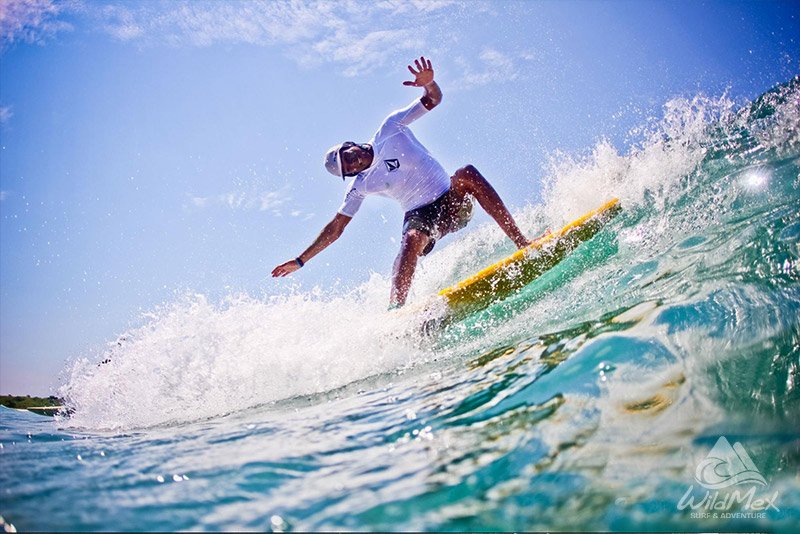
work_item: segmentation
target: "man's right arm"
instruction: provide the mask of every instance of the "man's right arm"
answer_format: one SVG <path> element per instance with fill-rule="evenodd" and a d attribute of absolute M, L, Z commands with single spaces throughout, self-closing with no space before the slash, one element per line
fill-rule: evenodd
<path fill-rule="evenodd" d="M 337 213 L 333 219 L 324 227 L 318 236 L 311 245 L 296 258 L 288 261 L 276 267 L 272 272 L 272 277 L 281 277 L 286 276 L 301 268 L 301 264 L 304 264 L 330 245 L 340 237 L 348 223 L 352 220 L 352 217 Z"/>

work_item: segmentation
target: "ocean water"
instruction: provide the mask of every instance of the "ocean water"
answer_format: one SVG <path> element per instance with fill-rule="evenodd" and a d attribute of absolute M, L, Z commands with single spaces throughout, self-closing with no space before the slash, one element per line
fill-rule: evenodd
<path fill-rule="evenodd" d="M 583 157 L 553 154 L 543 203 L 515 214 L 526 231 L 557 227 L 617 195 L 625 210 L 591 241 L 522 292 L 429 336 L 419 336 L 415 314 L 385 312 L 388 278 L 377 275 L 351 291 L 332 294 L 316 291 L 262 299 L 237 294 L 216 303 L 201 295 L 188 295 L 147 315 L 140 326 L 109 342 L 107 349 L 75 359 L 64 371 L 63 395 L 72 413 L 52 419 L 0 407 L 0 510 L 6 530 L 406 530 L 797 530 L 800 518 L 800 79 L 796 78 L 748 104 L 701 96 L 666 102 L 663 115 L 635 132 L 641 142 L 623 154 L 602 140 Z M 412 304 L 512 251 L 494 225 L 468 230 L 424 261 L 415 282 Z"/>

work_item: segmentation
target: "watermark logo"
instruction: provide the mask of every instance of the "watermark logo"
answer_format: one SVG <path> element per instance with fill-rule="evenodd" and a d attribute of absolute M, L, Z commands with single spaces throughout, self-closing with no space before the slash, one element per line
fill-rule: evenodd
<path fill-rule="evenodd" d="M 756 494 L 757 487 L 767 487 L 768 484 L 741 443 L 736 442 L 732 445 L 723 435 L 718 440 L 705 459 L 698 464 L 695 471 L 695 481 L 706 490 L 697 493 L 693 484 L 689 487 L 677 505 L 678 510 L 690 509 L 692 518 L 741 518 L 752 519 L 765 518 L 768 510 L 780 511 L 776 503 L 778 496 L 778 491 L 771 494 Z"/>
<path fill-rule="evenodd" d="M 752 483 L 767 486 L 765 480 L 742 445 L 738 441 L 732 446 L 723 435 L 716 443 L 705 459 L 697 465 L 695 479 L 699 484 L 708 489 L 720 489 L 735 485 Z"/>

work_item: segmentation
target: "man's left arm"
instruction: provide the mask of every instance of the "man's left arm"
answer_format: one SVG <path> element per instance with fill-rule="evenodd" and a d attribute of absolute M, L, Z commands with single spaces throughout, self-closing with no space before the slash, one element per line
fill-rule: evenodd
<path fill-rule="evenodd" d="M 442 101 L 442 93 L 440 88 L 436 82 L 432 80 L 428 85 L 424 85 L 425 93 L 421 99 L 422 104 L 430 111 Z"/>
<path fill-rule="evenodd" d="M 442 101 L 442 92 L 439 86 L 434 80 L 434 71 L 430 60 L 426 60 L 423 56 L 420 59 L 415 61 L 416 70 L 409 64 L 408 69 L 415 78 L 415 81 L 406 81 L 402 83 L 407 86 L 423 87 L 425 92 L 420 101 L 426 109 L 430 111 Z"/>

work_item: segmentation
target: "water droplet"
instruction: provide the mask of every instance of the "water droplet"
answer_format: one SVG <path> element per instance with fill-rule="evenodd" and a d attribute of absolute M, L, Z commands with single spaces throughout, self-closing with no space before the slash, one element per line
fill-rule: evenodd
<path fill-rule="evenodd" d="M 159 483 L 163 483 L 165 482 L 165 478 L 161 475 L 158 475 L 156 478 L 156 479 Z"/>
<path fill-rule="evenodd" d="M 270 524 L 273 532 L 284 532 L 288 525 L 281 516 L 277 515 L 273 515 L 270 519 Z"/>
<path fill-rule="evenodd" d="M 416 419 L 417 415 L 416 414 L 413 410 L 409 409 L 408 408 L 405 412 L 405 416 L 408 420 L 412 420 Z"/>
<path fill-rule="evenodd" d="M 172 478 L 174 482 L 179 482 L 183 480 L 182 476 L 177 474 L 174 474 Z"/>
<path fill-rule="evenodd" d="M 16 533 L 17 531 L 16 527 L 11 523 L 7 521 L 1 516 L 0 517 L 0 529 L 5 532 L 10 533 Z"/>
<path fill-rule="evenodd" d="M 616 367 L 612 364 L 608 362 L 603 361 L 598 365 L 598 369 L 601 375 L 602 374 L 608 373 L 616 369 Z"/>

